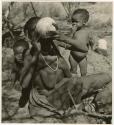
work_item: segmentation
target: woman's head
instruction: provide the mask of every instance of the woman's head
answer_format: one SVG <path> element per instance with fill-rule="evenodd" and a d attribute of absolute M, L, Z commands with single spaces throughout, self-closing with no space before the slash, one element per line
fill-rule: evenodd
<path fill-rule="evenodd" d="M 31 41 L 33 39 L 35 31 L 36 25 L 40 19 L 40 17 L 31 17 L 26 23 L 24 27 L 24 32 L 26 37 L 28 37 Z"/>
<path fill-rule="evenodd" d="M 41 18 L 38 22 L 36 26 L 36 30 L 40 36 L 40 37 L 44 38 L 48 38 L 52 37 L 57 34 L 56 32 L 58 28 L 56 23 L 55 20 L 49 17 L 43 17 L 45 18 Z"/>

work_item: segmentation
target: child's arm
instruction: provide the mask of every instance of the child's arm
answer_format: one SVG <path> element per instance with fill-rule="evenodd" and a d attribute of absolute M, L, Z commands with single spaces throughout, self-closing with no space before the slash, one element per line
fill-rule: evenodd
<path fill-rule="evenodd" d="M 16 81 L 17 81 L 16 72 L 11 72 L 11 78 L 10 76 L 11 79 L 12 85 L 13 87 Z"/>
<path fill-rule="evenodd" d="M 62 47 L 66 49 L 70 49 L 71 47 L 71 45 L 63 42 L 61 41 L 62 42 L 55 40 L 56 45 Z"/>
<path fill-rule="evenodd" d="M 19 81 L 19 73 L 17 72 L 17 68 L 15 64 L 14 65 L 10 75 L 10 79 L 12 83 L 11 86 L 13 87 L 15 84 L 18 79 Z"/>
<path fill-rule="evenodd" d="M 74 47 L 78 50 L 82 52 L 87 52 L 88 50 L 87 46 L 83 45 L 83 43 L 81 43 L 81 41 L 75 39 L 75 40 L 72 38 L 70 38 L 64 35 L 61 35 L 57 38 L 56 39 L 68 44 L 72 45 Z"/>

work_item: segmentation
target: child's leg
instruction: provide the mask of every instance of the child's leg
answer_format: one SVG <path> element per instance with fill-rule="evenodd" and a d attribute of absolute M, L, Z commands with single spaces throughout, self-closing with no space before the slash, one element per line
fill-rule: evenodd
<path fill-rule="evenodd" d="M 22 88 L 21 96 L 19 100 L 19 107 L 23 108 L 27 103 L 29 99 L 30 91 L 32 86 L 30 84 L 28 88 Z"/>
<path fill-rule="evenodd" d="M 82 76 L 86 76 L 87 72 L 87 57 L 86 57 L 80 61 L 79 64 L 81 75 Z"/>
<path fill-rule="evenodd" d="M 71 54 L 70 53 L 69 60 L 71 68 L 71 73 L 73 73 L 77 74 L 77 65 L 78 65 L 77 61 L 73 58 Z"/>
<path fill-rule="evenodd" d="M 34 69 L 32 66 L 30 70 L 28 73 L 25 77 L 23 81 L 21 87 L 22 85 L 22 91 L 21 96 L 19 100 L 19 105 L 20 107 L 24 107 L 27 103 L 29 98 L 30 92 L 32 86 L 31 81 L 33 74 Z"/>

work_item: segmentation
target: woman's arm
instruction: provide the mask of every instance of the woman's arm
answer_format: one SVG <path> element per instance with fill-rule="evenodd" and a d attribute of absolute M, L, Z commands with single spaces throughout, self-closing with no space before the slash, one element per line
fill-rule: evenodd
<path fill-rule="evenodd" d="M 21 82 L 22 89 L 23 88 L 28 88 L 32 78 L 34 71 L 34 67 L 31 67 L 29 71 L 25 77 L 24 77 L 23 82 Z"/>
<path fill-rule="evenodd" d="M 23 81 L 27 74 L 29 74 L 31 68 L 33 68 L 35 64 L 38 59 L 39 55 L 39 51 L 35 50 L 37 51 L 35 51 L 33 56 L 30 55 L 30 53 L 24 57 L 24 66 L 21 72 L 20 81 L 21 86 L 23 83 Z"/>
<path fill-rule="evenodd" d="M 69 78 L 73 76 L 72 75 L 70 71 L 69 67 L 66 61 L 63 57 L 61 57 L 60 62 L 60 68 L 63 70 L 65 77 Z"/>

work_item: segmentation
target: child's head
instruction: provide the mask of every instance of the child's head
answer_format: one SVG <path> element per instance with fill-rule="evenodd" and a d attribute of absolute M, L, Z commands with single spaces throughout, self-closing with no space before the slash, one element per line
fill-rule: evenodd
<path fill-rule="evenodd" d="M 29 45 L 28 42 L 23 39 L 19 39 L 21 40 L 16 41 L 13 46 L 14 55 L 17 62 L 22 63 L 23 63 L 23 60 L 25 52 L 29 49 Z"/>
<path fill-rule="evenodd" d="M 76 26 L 77 28 L 81 28 L 82 27 L 88 22 L 89 18 L 89 12 L 85 9 L 78 9 L 73 12 L 71 20 L 72 20 L 72 24 Z"/>
<path fill-rule="evenodd" d="M 37 22 L 39 21 L 40 17 L 33 17 L 29 19 L 26 23 L 24 27 L 24 32 L 26 37 L 27 36 L 31 41 L 33 39 L 36 26 Z"/>

